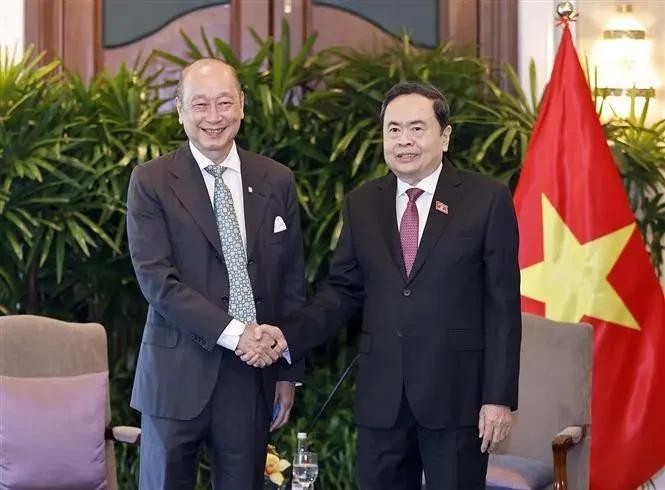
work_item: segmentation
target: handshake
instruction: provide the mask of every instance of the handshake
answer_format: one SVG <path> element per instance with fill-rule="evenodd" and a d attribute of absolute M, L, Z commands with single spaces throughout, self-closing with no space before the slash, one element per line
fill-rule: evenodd
<path fill-rule="evenodd" d="M 235 353 L 240 357 L 242 361 L 253 367 L 263 368 L 277 362 L 288 348 L 286 340 L 281 330 L 277 327 L 265 324 L 260 325 L 256 324 L 251 324 L 246 327 L 244 332 L 240 337 Z"/>

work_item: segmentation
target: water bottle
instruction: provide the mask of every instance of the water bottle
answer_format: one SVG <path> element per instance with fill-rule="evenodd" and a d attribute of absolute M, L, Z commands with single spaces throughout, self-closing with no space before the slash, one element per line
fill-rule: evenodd
<path fill-rule="evenodd" d="M 297 460 L 296 455 L 303 452 L 307 451 L 307 433 L 303 432 L 298 432 L 297 437 L 296 448 L 293 461 L 295 466 Z M 301 490 L 304 488 L 295 480 L 297 479 L 293 478 L 291 489 L 294 490 Z M 295 467 L 294 469 L 294 477 L 295 475 Z"/>
<path fill-rule="evenodd" d="M 297 435 L 296 454 L 307 450 L 307 433 L 303 432 L 298 432 Z"/>

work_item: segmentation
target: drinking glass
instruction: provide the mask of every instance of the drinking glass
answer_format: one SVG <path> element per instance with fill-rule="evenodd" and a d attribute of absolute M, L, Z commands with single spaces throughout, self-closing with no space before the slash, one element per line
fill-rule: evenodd
<path fill-rule="evenodd" d="M 293 467 L 293 479 L 302 486 L 303 490 L 307 490 L 311 488 L 318 475 L 318 458 L 316 453 L 310 452 L 299 452 L 294 456 Z"/>

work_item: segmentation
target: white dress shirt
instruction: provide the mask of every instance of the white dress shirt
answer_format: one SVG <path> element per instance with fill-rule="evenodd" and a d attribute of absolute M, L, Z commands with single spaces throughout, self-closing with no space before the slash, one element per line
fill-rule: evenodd
<path fill-rule="evenodd" d="M 416 201 L 419 219 L 418 242 L 419 244 L 422 237 L 427 220 L 432 201 L 443 165 L 440 163 L 436 170 L 413 186 L 397 178 L 396 203 L 396 211 L 398 231 L 401 225 L 401 220 L 407 206 L 409 200 L 406 191 L 414 186 L 424 191 Z"/>
<path fill-rule="evenodd" d="M 222 175 L 222 179 L 230 190 L 243 244 L 246 250 L 247 245 L 244 208 L 244 203 L 241 170 L 240 168 L 241 164 L 235 143 L 235 141 L 226 159 L 218 165 L 228 168 Z M 217 344 L 231 350 L 235 350 L 238 344 L 240 338 L 246 327 L 244 323 L 236 319 L 232 319 L 222 333 L 217 341 Z M 205 168 L 210 165 L 215 165 L 212 161 L 200 152 L 190 141 L 189 144 L 191 151 L 201 171 L 213 209 L 214 209 L 214 197 L 215 177 L 206 171 Z"/>

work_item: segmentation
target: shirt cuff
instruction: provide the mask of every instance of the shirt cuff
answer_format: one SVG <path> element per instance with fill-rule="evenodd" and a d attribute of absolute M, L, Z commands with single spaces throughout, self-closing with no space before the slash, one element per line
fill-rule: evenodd
<path fill-rule="evenodd" d="M 230 350 L 235 351 L 239 342 L 239 338 L 245 332 L 246 325 L 238 320 L 232 319 L 222 333 L 217 341 L 217 344 Z"/>
<path fill-rule="evenodd" d="M 288 348 L 283 352 L 282 356 L 287 362 L 290 366 L 292 363 L 290 353 L 288 349 Z"/>

